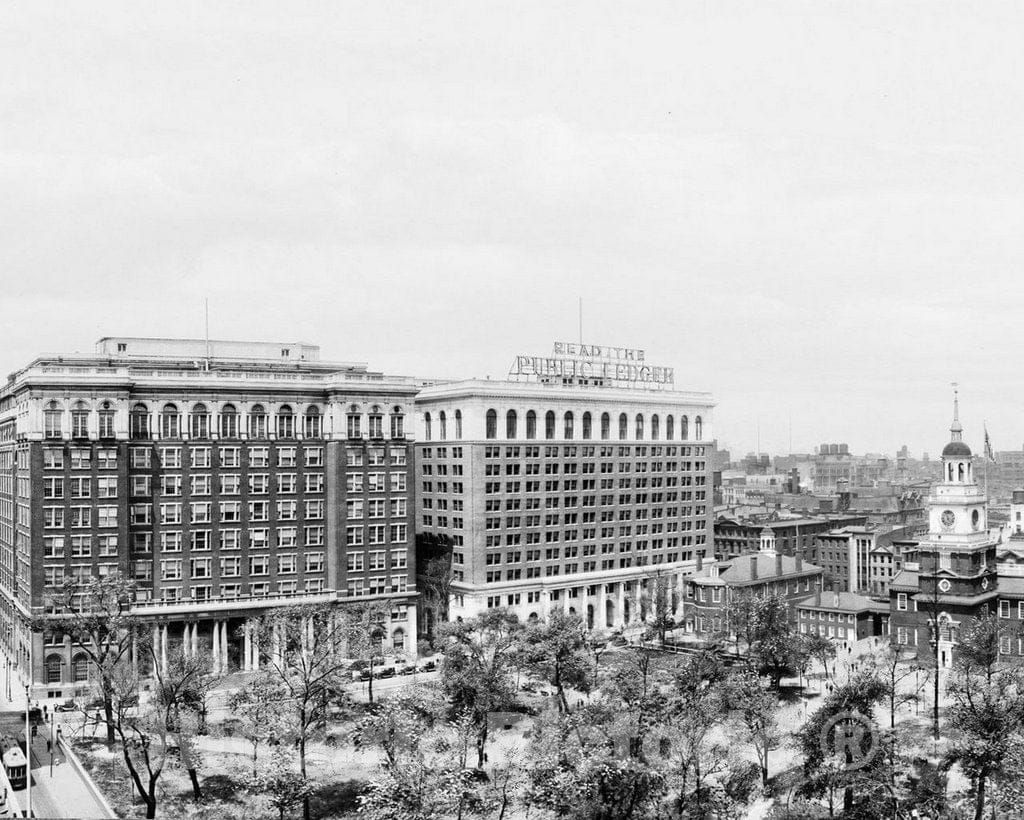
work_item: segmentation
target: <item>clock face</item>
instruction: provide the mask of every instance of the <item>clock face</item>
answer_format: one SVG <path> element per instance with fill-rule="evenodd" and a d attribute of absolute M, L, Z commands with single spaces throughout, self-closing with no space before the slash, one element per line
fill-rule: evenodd
<path fill-rule="evenodd" d="M 940 519 L 941 525 L 946 529 L 951 529 L 955 522 L 955 514 L 950 510 L 946 510 L 942 512 Z"/>
<path fill-rule="evenodd" d="M 989 579 L 987 578 L 983 578 L 981 584 L 981 586 L 983 590 L 987 590 L 987 589 L 989 585 Z"/>
<path fill-rule="evenodd" d="M 952 587 L 951 582 L 947 579 L 942 579 L 938 585 L 939 590 L 944 593 L 948 593 Z"/>
<path fill-rule="evenodd" d="M 980 525 L 980 514 L 978 510 L 974 510 L 972 513 L 971 523 L 972 521 L 972 527 L 974 530 L 978 530 Z"/>

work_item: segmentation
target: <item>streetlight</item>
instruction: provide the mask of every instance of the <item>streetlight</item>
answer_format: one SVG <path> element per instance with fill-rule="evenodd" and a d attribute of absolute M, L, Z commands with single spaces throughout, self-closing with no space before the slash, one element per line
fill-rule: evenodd
<path fill-rule="evenodd" d="M 31 817 L 32 813 L 31 788 L 31 744 L 30 721 L 30 684 L 26 682 L 25 687 L 26 704 L 25 707 L 25 735 L 26 779 L 26 816 Z"/>
<path fill-rule="evenodd" d="M 933 737 L 936 741 L 940 738 L 939 727 L 939 679 L 938 622 L 935 618 L 932 633 L 929 639 L 929 643 L 932 649 L 935 666 L 934 692 L 933 717 Z"/>

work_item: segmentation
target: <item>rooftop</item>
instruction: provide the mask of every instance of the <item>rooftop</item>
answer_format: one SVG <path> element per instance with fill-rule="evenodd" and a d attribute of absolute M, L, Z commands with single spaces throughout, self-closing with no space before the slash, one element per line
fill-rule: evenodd
<path fill-rule="evenodd" d="M 877 602 L 856 593 L 824 591 L 820 593 L 820 597 L 816 594 L 801 600 L 795 605 L 799 608 L 810 608 L 853 613 L 865 611 L 888 611 L 888 605 Z"/>
<path fill-rule="evenodd" d="M 691 577 L 702 580 L 719 580 L 726 584 L 741 584 L 821 574 L 822 568 L 802 560 L 800 569 L 797 569 L 798 558 L 767 552 L 759 552 L 740 556 L 726 561 L 721 561 L 705 566 Z M 756 575 L 752 570 L 756 563 Z"/>

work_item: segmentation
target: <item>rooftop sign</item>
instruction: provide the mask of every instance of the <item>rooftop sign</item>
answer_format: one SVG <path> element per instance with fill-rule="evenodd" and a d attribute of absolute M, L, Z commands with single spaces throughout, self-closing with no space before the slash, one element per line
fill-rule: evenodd
<path fill-rule="evenodd" d="M 564 342 L 554 342 L 552 357 L 539 357 L 527 355 L 517 355 L 508 375 L 514 380 L 627 388 L 661 389 L 674 386 L 674 368 L 648 365 L 645 350 L 629 348 Z"/>

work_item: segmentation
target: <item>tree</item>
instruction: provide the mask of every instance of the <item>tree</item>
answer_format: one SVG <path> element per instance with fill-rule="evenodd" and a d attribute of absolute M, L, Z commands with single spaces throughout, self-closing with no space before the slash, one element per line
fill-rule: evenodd
<path fill-rule="evenodd" d="M 844 795 L 844 808 L 849 809 L 853 804 L 855 778 L 849 775 L 845 760 L 838 759 L 835 754 L 827 755 L 823 749 L 822 737 L 828 735 L 831 721 L 838 716 L 855 713 L 870 721 L 874 706 L 884 698 L 886 691 L 884 683 L 869 670 L 862 670 L 851 677 L 845 684 L 836 687 L 794 736 L 804 758 L 803 766 L 805 779 L 799 790 L 801 796 L 810 797 L 833 792 L 841 785 Z"/>
<path fill-rule="evenodd" d="M 589 691 L 592 679 L 585 621 L 579 615 L 563 613 L 560 609 L 551 612 L 546 622 L 528 624 L 522 637 L 522 663 L 523 667 L 555 688 L 560 711 L 571 711 L 565 692 L 567 686 L 582 692 Z"/>
<path fill-rule="evenodd" d="M 449 606 L 454 575 L 452 565 L 452 541 L 450 536 L 443 534 L 423 533 L 416 536 L 417 573 L 416 583 L 421 593 L 421 599 L 424 612 L 427 636 L 433 641 L 436 633 L 435 625 L 449 621 Z"/>
<path fill-rule="evenodd" d="M 675 807 L 680 817 L 686 816 L 703 817 L 713 801 L 709 778 L 728 772 L 734 761 L 729 746 L 713 738 L 712 731 L 721 722 L 726 710 L 726 702 L 721 684 L 725 677 L 724 666 L 715 654 L 707 652 L 686 658 L 675 671 L 664 721 L 671 742 L 669 784 L 674 794 Z"/>
<path fill-rule="evenodd" d="M 918 668 L 908 663 L 909 652 L 906 647 L 894 644 L 884 646 L 869 659 L 868 665 L 876 676 L 882 681 L 886 689 L 885 696 L 889 706 L 890 716 L 890 728 L 896 728 L 895 716 L 900 706 L 907 703 L 915 703 L 919 698 L 919 689 L 915 686 L 910 692 L 906 691 L 906 683 L 917 677 Z"/>
<path fill-rule="evenodd" d="M 130 612 L 135 598 L 135 583 L 116 572 L 105 576 L 67 577 L 58 592 L 49 598 L 55 614 L 35 619 L 34 628 L 64 634 L 87 655 L 95 673 L 106 725 L 106 740 L 109 747 L 115 743 L 114 700 L 118 678 L 122 676 L 121 666 L 128 660 L 133 643 L 138 644 L 142 631 L 140 619 Z"/>
<path fill-rule="evenodd" d="M 768 687 L 765 680 L 751 670 L 741 670 L 729 676 L 723 683 L 725 702 L 733 717 L 733 725 L 736 732 L 755 752 L 761 772 L 762 787 L 767 787 L 769 772 L 769 754 L 780 744 L 781 736 L 776 717 L 778 702 L 776 695 Z"/>
<path fill-rule="evenodd" d="M 283 820 L 286 811 L 293 809 L 301 804 L 306 805 L 315 790 L 313 785 L 304 773 L 295 770 L 294 754 L 290 751 L 279 747 L 273 751 L 268 767 L 262 772 L 254 773 L 247 783 L 248 790 L 253 794 L 263 798 L 278 812 L 279 820 Z"/>
<path fill-rule="evenodd" d="M 349 657 L 365 662 L 368 673 L 368 699 L 371 705 L 374 701 L 373 689 L 375 657 L 384 655 L 384 648 L 388 633 L 387 626 L 390 621 L 392 606 L 388 601 L 369 601 L 345 605 L 340 612 L 342 631 L 339 636 L 346 647 Z"/>
<path fill-rule="evenodd" d="M 179 653 L 169 655 L 166 665 L 158 658 L 150 641 L 140 637 L 137 649 L 145 654 L 152 663 L 155 687 L 153 696 L 148 703 L 139 704 L 140 680 L 136 669 L 124 661 L 114 667 L 111 674 L 113 723 L 124 761 L 134 785 L 145 803 L 147 818 L 155 818 L 158 799 L 158 783 L 167 763 L 172 749 L 176 749 L 190 775 L 195 798 L 201 798 L 197 774 L 198 758 L 193 743 L 199 720 L 193 708 L 199 694 L 205 688 L 208 661 L 202 657 L 188 658 Z M 191 730 L 184 727 L 191 720 Z M 171 742 L 172 738 L 177 738 L 177 745 Z"/>
<path fill-rule="evenodd" d="M 836 643 L 825 636 L 815 633 L 801 635 L 803 645 L 801 651 L 804 656 L 822 662 L 826 682 L 829 677 L 828 663 L 836 657 Z"/>
<path fill-rule="evenodd" d="M 999 652 L 1001 625 L 998 618 L 987 613 L 961 628 L 956 673 L 946 689 L 953 702 L 947 717 L 956 731 L 946 761 L 958 763 L 975 784 L 975 820 L 981 820 L 985 806 L 987 784 L 991 778 L 998 778 L 1007 772 L 1006 765 L 1012 760 L 1011 750 L 1022 742 L 1021 732 L 1024 727 L 1024 674 L 1019 669 L 1007 667 L 1000 663 Z"/>
<path fill-rule="evenodd" d="M 279 679 L 263 671 L 259 673 L 242 688 L 233 693 L 229 702 L 231 713 L 239 722 L 242 734 L 252 744 L 253 778 L 257 773 L 257 758 L 259 745 L 281 735 L 284 731 L 287 723 L 282 713 L 285 696 L 285 691 Z"/>
<path fill-rule="evenodd" d="M 270 648 L 264 670 L 274 686 L 279 686 L 284 697 L 281 714 L 297 741 L 299 770 L 305 782 L 308 778 L 306 759 L 307 744 L 317 726 L 326 723 L 328 704 L 347 698 L 344 686 L 349 679 L 349 662 L 342 654 L 348 632 L 343 618 L 337 617 L 337 611 L 312 605 L 284 608 L 264 615 L 259 622 L 260 645 Z M 310 817 L 309 794 L 303 797 L 304 820 Z"/>
<path fill-rule="evenodd" d="M 648 588 L 641 594 L 641 608 L 646 611 L 646 622 L 651 635 L 656 635 L 663 645 L 668 631 L 676 628 L 674 594 L 669 582 L 669 577 L 660 575 L 648 582 Z"/>
<path fill-rule="evenodd" d="M 749 629 L 751 658 L 754 662 L 759 673 L 770 677 L 774 688 L 778 688 L 783 676 L 794 671 L 803 665 L 800 655 L 804 650 L 804 645 L 794 627 L 786 599 L 778 595 L 767 595 L 762 597 L 755 597 L 749 619 Z"/>
<path fill-rule="evenodd" d="M 357 748 L 373 744 L 379 746 L 385 755 L 387 766 L 393 768 L 402 764 L 407 757 L 421 755 L 422 745 L 443 714 L 446 706 L 437 690 L 427 687 L 399 693 L 387 698 L 381 702 L 358 722 L 352 738 Z"/>
<path fill-rule="evenodd" d="M 461 713 L 469 714 L 476 730 L 477 768 L 482 767 L 488 734 L 488 716 L 490 712 L 503 709 L 515 701 L 510 671 L 520 651 L 520 638 L 523 628 L 516 615 L 503 609 L 487 609 L 475 618 L 443 625 L 441 630 L 445 655 L 441 668 L 441 679 L 443 690 L 450 700 L 450 713 L 453 717 Z"/>

